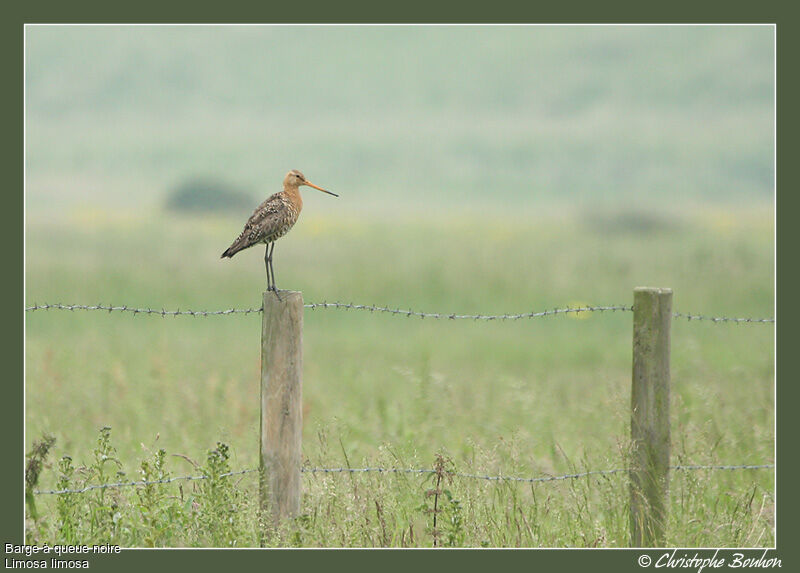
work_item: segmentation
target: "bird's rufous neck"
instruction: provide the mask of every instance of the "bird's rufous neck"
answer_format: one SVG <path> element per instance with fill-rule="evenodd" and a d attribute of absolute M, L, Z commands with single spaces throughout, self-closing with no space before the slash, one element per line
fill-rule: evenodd
<path fill-rule="evenodd" d="M 284 191 L 289 199 L 298 211 L 302 209 L 303 203 L 301 195 L 298 186 L 285 186 Z"/>

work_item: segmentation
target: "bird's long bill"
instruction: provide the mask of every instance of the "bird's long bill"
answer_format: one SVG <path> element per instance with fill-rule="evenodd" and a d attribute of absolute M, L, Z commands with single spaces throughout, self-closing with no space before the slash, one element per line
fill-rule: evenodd
<path fill-rule="evenodd" d="M 334 196 L 339 197 L 337 194 L 330 191 L 324 189 L 306 180 L 305 184 L 316 189 Z"/>

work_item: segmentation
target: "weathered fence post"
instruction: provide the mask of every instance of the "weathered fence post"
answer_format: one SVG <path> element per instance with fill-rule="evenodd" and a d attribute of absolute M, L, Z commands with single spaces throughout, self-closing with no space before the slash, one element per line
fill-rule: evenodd
<path fill-rule="evenodd" d="M 274 292 L 266 291 L 263 296 L 261 386 L 260 453 L 260 507 L 265 516 L 269 515 L 274 527 L 284 518 L 296 516 L 300 509 L 300 486 L 302 419 L 302 342 L 303 300 L 301 292 L 281 291 L 279 300 Z"/>
<path fill-rule="evenodd" d="M 630 513 L 631 545 L 635 547 L 650 547 L 664 545 L 668 499 L 668 475 L 670 455 L 670 331 L 672 312 L 672 290 L 667 288 L 636 287 L 634 291 L 633 320 L 633 362 L 631 408 L 631 435 L 632 443 L 630 481 Z"/>

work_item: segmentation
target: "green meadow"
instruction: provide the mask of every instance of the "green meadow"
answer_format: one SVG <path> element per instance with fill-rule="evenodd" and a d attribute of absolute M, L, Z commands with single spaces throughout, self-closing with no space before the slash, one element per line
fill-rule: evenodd
<path fill-rule="evenodd" d="M 625 312 L 575 314 L 497 322 L 417 318 L 344 309 L 306 309 L 304 320 L 303 453 L 306 467 L 431 467 L 440 453 L 460 472 L 531 477 L 625 467 L 629 421 L 632 314 Z M 759 213 L 704 213 L 691 219 L 662 219 L 656 230 L 626 229 L 618 217 L 552 217 L 381 223 L 332 219 L 311 212 L 275 250 L 278 286 L 301 290 L 306 302 L 341 301 L 451 314 L 505 314 L 584 305 L 630 305 L 634 285 L 672 286 L 676 311 L 714 316 L 772 317 L 772 225 L 769 210 Z M 230 446 L 232 471 L 258 467 L 260 315 L 162 317 L 113 312 L 49 310 L 26 314 L 27 444 L 47 433 L 57 437 L 51 461 L 70 454 L 76 466 L 91 466 L 99 429 L 108 425 L 123 475 L 110 481 L 142 479 L 140 462 L 164 448 L 169 476 L 192 475 L 199 471 L 178 453 L 201 463 L 219 440 Z M 27 304 L 54 302 L 203 310 L 258 307 L 264 284 L 262 248 L 250 249 L 228 262 L 217 258 L 240 225 L 235 219 L 165 218 L 117 221 L 110 214 L 79 225 L 52 222 L 28 227 Z M 674 464 L 770 463 L 774 461 L 773 325 L 674 320 L 672 346 L 672 460 Z M 625 546 L 627 531 L 627 478 L 615 476 L 534 485 L 457 480 L 449 488 L 460 505 L 463 530 L 456 537 L 459 545 Z M 274 543 L 313 545 L 430 545 L 430 516 L 419 509 L 431 484 L 416 476 L 304 475 L 303 518 Z M 673 478 L 671 545 L 770 545 L 773 541 L 774 482 L 771 469 L 728 472 L 678 472 Z M 180 528 L 161 543 L 202 544 L 209 540 Z M 125 495 L 123 522 L 138 516 L 135 494 L 120 490 L 105 495 Z M 258 483 L 252 473 L 237 484 L 251 502 Z M 234 537 L 239 545 L 258 543 L 251 523 Z M 54 488 L 59 474 L 54 465 L 43 473 L 41 488 Z M 146 543 L 131 524 L 129 533 L 116 532 L 122 542 Z M 43 536 L 57 540 L 57 520 L 48 519 Z M 36 503 L 50 505 L 53 497 L 39 496 Z"/>
<path fill-rule="evenodd" d="M 344 302 L 446 314 L 516 314 L 587 305 L 631 305 L 635 286 L 672 287 L 675 311 L 714 317 L 774 317 L 773 32 L 769 27 L 27 27 L 26 31 L 26 306 L 49 303 L 205 310 L 260 307 L 265 281 L 261 246 L 220 261 L 251 211 L 188 215 L 164 207 L 186 180 L 217 181 L 259 202 L 278 189 L 285 171 L 299 167 L 312 182 L 341 194 L 338 199 L 305 188 L 301 220 L 274 249 L 277 285 L 302 292 L 305 303 Z M 28 497 L 26 531 L 29 541 L 147 546 L 474 547 L 624 547 L 629 544 L 627 475 L 622 472 L 543 482 L 503 481 L 458 477 L 436 484 L 436 474 L 314 473 L 313 468 L 432 468 L 478 476 L 544 477 L 628 467 L 632 314 L 626 311 L 570 314 L 502 321 L 435 319 L 347 309 L 308 308 L 304 314 L 302 515 L 267 533 L 257 512 L 258 474 Z M 75 489 L 123 481 L 209 475 L 258 468 L 261 314 L 166 317 L 118 312 L 39 310 L 25 313 L 25 448 L 32 453 L 47 435 L 56 439 L 39 465 L 33 490 Z M 774 464 L 774 325 L 673 320 L 671 411 L 672 465 Z M 760 546 L 774 545 L 775 486 L 773 470 L 683 470 L 671 473 L 667 546 Z"/>

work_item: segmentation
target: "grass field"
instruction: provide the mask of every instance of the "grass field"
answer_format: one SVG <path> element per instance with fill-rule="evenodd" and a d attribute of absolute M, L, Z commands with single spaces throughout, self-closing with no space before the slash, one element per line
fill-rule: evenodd
<path fill-rule="evenodd" d="M 309 467 L 432 467 L 438 453 L 458 472 L 498 475 L 541 476 L 626 466 L 631 360 L 631 314 L 622 312 L 500 322 L 429 320 L 353 311 L 306 310 L 304 333 L 304 461 Z M 697 210 L 692 213 L 590 212 L 522 212 L 503 218 L 466 212 L 448 217 L 326 217 L 317 203 L 275 250 L 278 287 L 302 290 L 306 302 L 343 301 L 451 313 L 513 313 L 584 304 L 631 304 L 633 286 L 672 286 L 675 310 L 717 316 L 773 316 L 773 222 L 771 208 Z M 47 433 L 57 438 L 37 488 L 200 473 L 212 468 L 257 468 L 260 315 L 166 318 L 102 312 L 35 311 L 26 314 L 26 449 Z M 221 262 L 218 255 L 241 229 L 238 219 L 194 218 L 76 209 L 54 217 L 29 217 L 27 229 L 26 304 L 52 302 L 206 309 L 259 306 L 264 283 L 261 248 Z M 772 325 L 675 321 L 672 342 L 672 462 L 676 464 L 772 463 L 774 442 L 774 343 Z M 39 520 L 28 519 L 28 537 L 53 543 L 71 539 L 127 545 L 259 545 L 255 473 L 220 480 L 36 498 Z M 618 474 L 538 484 L 505 484 L 456 478 L 441 496 L 438 535 L 442 546 L 626 546 L 628 478 Z M 268 539 L 267 544 L 315 546 L 431 546 L 431 479 L 416 476 L 305 474 L 302 516 Z M 668 544 L 680 546 L 765 546 L 774 543 L 774 484 L 772 470 L 680 472 L 673 474 Z M 79 469 L 67 483 L 58 460 L 66 454 Z M 97 439 L 106 425 L 115 454 Z M 97 461 L 95 450 L 122 463 Z"/>

